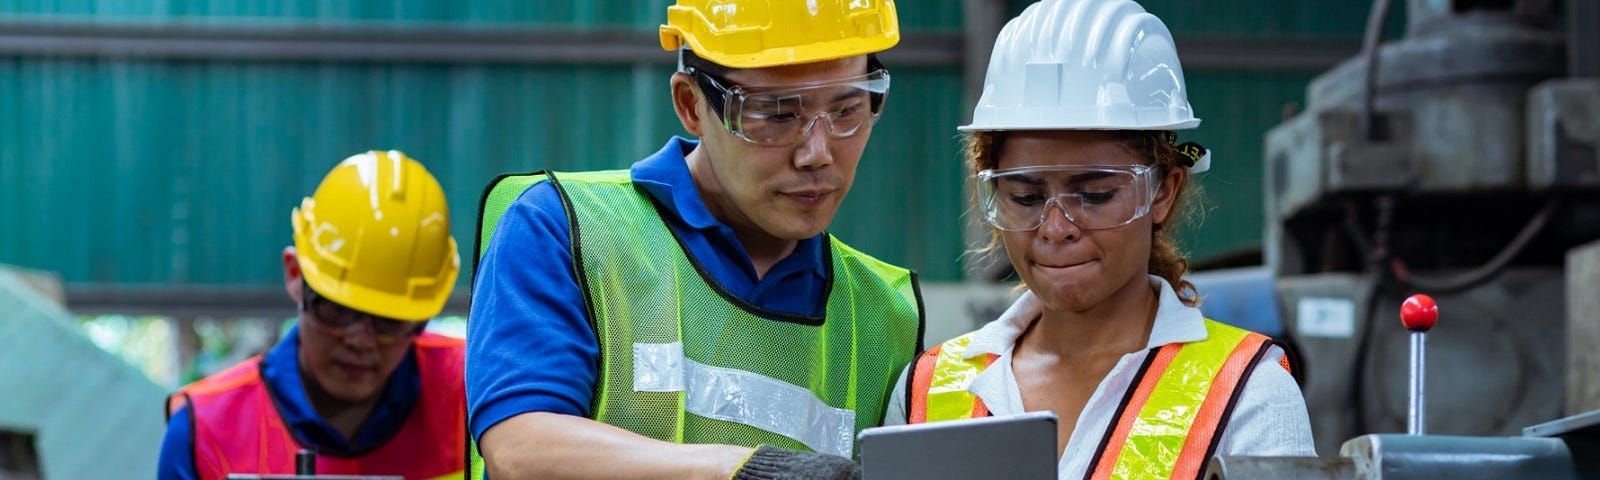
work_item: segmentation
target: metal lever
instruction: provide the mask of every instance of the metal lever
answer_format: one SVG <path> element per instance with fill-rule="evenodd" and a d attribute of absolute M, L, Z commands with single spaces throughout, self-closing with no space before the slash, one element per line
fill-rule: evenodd
<path fill-rule="evenodd" d="M 1411 332 L 1410 369 L 1410 390 L 1408 420 L 1408 435 L 1423 435 L 1425 428 L 1425 394 L 1424 390 L 1426 333 L 1437 323 L 1438 307 L 1432 298 L 1423 294 L 1409 296 L 1402 304 L 1400 314 L 1403 325 Z"/>

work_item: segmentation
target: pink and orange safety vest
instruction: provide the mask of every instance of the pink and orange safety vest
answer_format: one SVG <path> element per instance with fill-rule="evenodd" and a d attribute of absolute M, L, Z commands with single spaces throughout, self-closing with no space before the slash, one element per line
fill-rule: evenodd
<path fill-rule="evenodd" d="M 168 416 L 189 405 L 189 416 L 168 421 L 191 421 L 193 457 L 201 480 L 224 479 L 229 473 L 294 474 L 296 453 L 302 447 L 291 435 L 269 395 L 259 369 L 261 359 L 259 355 L 185 387 L 167 399 Z M 345 458 L 317 455 L 316 473 L 330 475 L 400 475 L 409 480 L 459 478 L 466 463 L 461 445 L 465 438 L 464 341 L 426 332 L 415 340 L 414 349 L 422 385 L 420 396 L 398 433 L 381 447 L 360 456 Z"/>

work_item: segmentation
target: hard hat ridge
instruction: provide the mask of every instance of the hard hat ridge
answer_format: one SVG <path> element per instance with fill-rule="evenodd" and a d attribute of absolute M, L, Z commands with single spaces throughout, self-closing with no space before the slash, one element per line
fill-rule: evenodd
<path fill-rule="evenodd" d="M 305 282 L 320 295 L 344 306 L 375 315 L 402 320 L 422 321 L 437 315 L 448 298 L 459 271 L 459 253 L 450 232 L 447 203 L 440 183 L 418 162 L 397 151 L 368 151 L 345 159 L 329 172 L 312 196 L 306 197 L 291 215 L 297 260 Z"/>
<path fill-rule="evenodd" d="M 973 122 L 960 130 L 1122 129 L 1135 130 L 1166 130 L 1195 128 L 1200 122 L 1190 110 L 1181 67 L 1169 29 L 1156 17 L 1131 0 L 1045 0 L 1031 5 L 1002 29 L 992 53 L 981 98 L 973 114 Z"/>

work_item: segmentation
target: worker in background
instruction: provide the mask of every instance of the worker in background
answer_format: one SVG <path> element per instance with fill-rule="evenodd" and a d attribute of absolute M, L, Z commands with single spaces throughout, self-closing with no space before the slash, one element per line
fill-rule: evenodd
<path fill-rule="evenodd" d="M 1032 5 L 1002 29 L 991 56 L 982 96 L 967 131 L 967 157 L 975 177 L 976 211 L 994 228 L 995 245 L 1002 245 L 1027 291 L 995 321 L 925 352 L 901 379 L 884 423 L 920 423 L 1048 410 L 1058 414 L 1059 478 L 1196 478 L 1212 455 L 1315 455 L 1304 398 L 1289 372 L 1284 350 L 1267 337 L 1202 318 L 1194 286 L 1184 279 L 1188 263 L 1173 241 L 1173 230 L 1193 211 L 1183 208 L 1197 196 L 1189 176 L 1208 167 L 1209 154 L 1196 143 L 1175 144 L 1174 130 L 1197 128 L 1171 34 L 1160 20 L 1130 0 L 1046 0 Z"/>
<path fill-rule="evenodd" d="M 465 462 L 461 443 L 465 437 L 464 341 L 423 331 L 427 321 L 442 310 L 460 270 L 457 246 L 449 231 L 449 217 L 443 189 L 421 164 L 397 151 L 372 151 L 347 158 L 329 173 L 315 192 L 291 212 L 294 244 L 281 253 L 288 297 L 298 306 L 298 322 L 272 350 L 182 388 L 168 399 L 168 422 L 159 465 L 159 479 L 221 479 L 230 474 L 295 474 L 296 451 L 304 448 L 315 454 L 315 473 L 334 475 L 400 475 L 409 480 L 459 478 Z"/>
<path fill-rule="evenodd" d="M 897 372 L 920 350 L 921 304 L 914 273 L 864 255 L 824 232 L 855 179 L 856 169 L 889 90 L 890 75 L 875 55 L 899 41 L 895 4 L 889 0 L 807 2 L 756 0 L 678 0 L 660 30 L 663 48 L 677 51 L 681 64 L 669 81 L 671 103 L 684 129 L 699 141 L 675 137 L 627 170 L 539 174 L 502 179 L 485 194 L 480 240 L 487 243 L 477 268 L 468 333 L 467 380 L 471 431 L 492 479 L 545 478 L 847 478 L 857 473 L 852 457 L 856 432 L 878 424 Z"/>

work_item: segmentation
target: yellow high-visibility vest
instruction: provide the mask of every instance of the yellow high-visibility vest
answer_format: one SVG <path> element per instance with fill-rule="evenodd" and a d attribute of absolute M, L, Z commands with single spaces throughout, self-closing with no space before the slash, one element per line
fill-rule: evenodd
<path fill-rule="evenodd" d="M 1207 338 L 1199 342 L 1175 343 L 1152 349 L 1134 377 L 1102 441 L 1092 459 L 1085 479 L 1195 479 L 1201 474 L 1206 461 L 1214 455 L 1233 406 L 1257 362 L 1275 342 L 1266 336 L 1206 319 Z M 924 423 L 986 416 L 990 413 L 981 400 L 967 390 L 969 384 L 998 356 L 991 354 L 965 358 L 964 352 L 977 332 L 972 332 L 934 347 L 918 357 L 911 374 L 908 423 Z M 1286 354 L 1278 363 L 1288 371 L 1290 362 Z"/>

